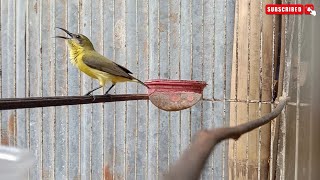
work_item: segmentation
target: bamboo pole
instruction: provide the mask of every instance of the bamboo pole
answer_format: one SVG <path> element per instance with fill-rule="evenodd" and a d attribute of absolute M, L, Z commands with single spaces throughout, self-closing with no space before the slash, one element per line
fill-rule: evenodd
<path fill-rule="evenodd" d="M 271 0 L 265 1 L 262 4 L 258 1 L 242 0 L 237 2 L 236 8 L 235 29 L 234 48 L 232 70 L 231 98 L 244 101 L 249 100 L 272 101 L 272 76 L 273 36 L 273 31 L 272 16 L 265 15 L 264 10 L 265 4 L 273 2 Z M 260 128 L 253 131 L 235 141 L 230 141 L 229 150 L 229 179 L 268 179 L 268 174 L 269 166 L 268 162 L 270 154 L 270 123 Z M 271 112 L 271 105 L 269 104 L 230 102 L 230 126 L 234 126 L 240 124 L 248 122 L 249 118 L 257 118 Z"/>

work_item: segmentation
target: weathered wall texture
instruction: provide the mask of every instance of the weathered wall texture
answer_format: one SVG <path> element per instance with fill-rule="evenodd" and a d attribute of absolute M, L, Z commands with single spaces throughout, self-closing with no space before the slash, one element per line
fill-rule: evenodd
<path fill-rule="evenodd" d="M 36 162 L 30 172 L 30 179 L 103 179 L 103 177 L 112 177 L 116 179 L 155 179 L 165 171 L 171 163 L 175 161 L 190 142 L 192 135 L 201 128 L 228 126 L 229 103 L 224 100 L 229 97 L 234 21 L 234 1 L 210 0 L 97 0 L 93 1 L 79 0 L 1 0 L 1 90 L 1 98 L 73 95 L 82 95 L 99 84 L 81 73 L 69 62 L 66 45 L 63 40 L 51 38 L 57 35 L 64 35 L 62 31 L 55 29 L 56 26 L 65 28 L 72 32 L 80 32 L 90 37 L 97 51 L 129 69 L 141 80 L 160 78 L 205 80 L 208 84 L 204 92 L 205 100 L 190 109 L 171 113 L 159 110 L 147 101 L 121 102 L 89 105 L 41 108 L 1 112 L 2 143 L 7 139 L 7 144 L 29 148 L 36 158 Z M 227 175 L 227 143 L 221 143 L 215 150 L 203 173 L 203 179 L 224 179 Z M 112 93 L 146 93 L 145 87 L 133 83 L 118 84 Z M 102 94 L 106 89 L 95 92 Z"/>

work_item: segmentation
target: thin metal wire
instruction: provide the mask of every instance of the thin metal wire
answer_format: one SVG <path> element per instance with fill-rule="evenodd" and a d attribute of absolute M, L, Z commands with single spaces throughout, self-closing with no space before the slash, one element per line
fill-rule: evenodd
<path fill-rule="evenodd" d="M 256 100 L 249 100 L 233 99 L 217 99 L 203 98 L 203 101 L 207 101 L 220 102 L 226 101 L 227 102 L 246 103 L 255 103 L 268 104 L 272 104 L 276 105 L 280 102 L 276 101 L 264 101 L 260 100 L 262 101 Z M 312 105 L 309 103 L 304 103 L 300 102 L 299 105 L 301 107 L 308 107 Z M 298 104 L 295 102 L 287 102 L 287 105 L 293 106 L 297 106 Z"/>

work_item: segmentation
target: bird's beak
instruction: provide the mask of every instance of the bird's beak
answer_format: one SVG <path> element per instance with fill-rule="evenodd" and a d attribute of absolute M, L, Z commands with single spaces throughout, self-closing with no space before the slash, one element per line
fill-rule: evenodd
<path fill-rule="evenodd" d="M 55 38 L 69 39 L 71 39 L 73 36 L 73 34 L 65 29 L 59 27 L 55 27 L 62 30 L 67 33 L 70 37 L 59 36 L 55 36 Z"/>

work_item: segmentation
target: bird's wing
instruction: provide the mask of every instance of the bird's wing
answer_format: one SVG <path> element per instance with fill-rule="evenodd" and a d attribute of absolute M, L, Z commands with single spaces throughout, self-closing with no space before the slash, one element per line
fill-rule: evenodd
<path fill-rule="evenodd" d="M 83 62 L 88 66 L 91 68 L 99 70 L 113 75 L 118 76 L 124 77 L 129 79 L 133 79 L 133 77 L 129 74 L 132 74 L 129 70 L 122 66 L 117 64 L 114 62 L 99 54 L 92 54 L 88 55 L 84 55 L 83 58 Z"/>
<path fill-rule="evenodd" d="M 133 74 L 131 71 L 122 66 L 118 64 L 114 63 L 115 64 L 118 66 L 127 73 L 129 74 Z"/>

